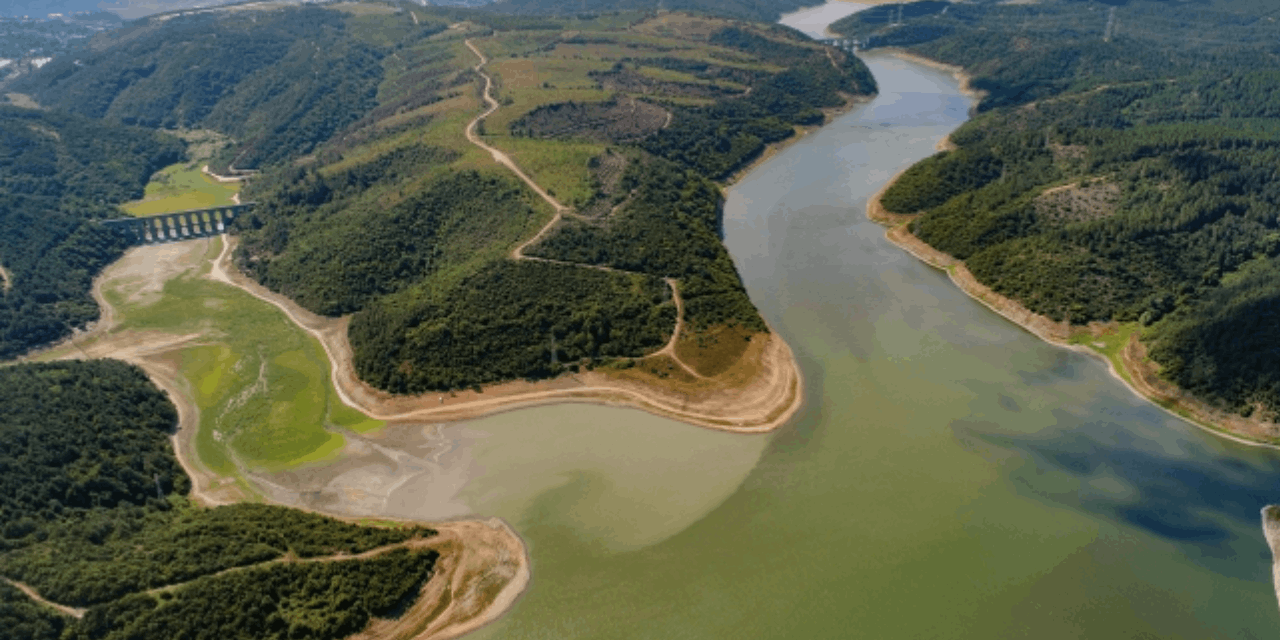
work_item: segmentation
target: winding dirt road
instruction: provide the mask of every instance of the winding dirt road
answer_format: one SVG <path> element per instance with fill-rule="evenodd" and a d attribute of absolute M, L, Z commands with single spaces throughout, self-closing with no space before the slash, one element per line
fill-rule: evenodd
<path fill-rule="evenodd" d="M 552 207 L 555 213 L 551 220 L 531 238 L 512 249 L 511 258 L 515 260 L 527 260 L 580 268 L 587 268 L 608 272 L 647 276 L 641 273 L 622 270 L 607 266 L 573 262 L 528 256 L 524 252 L 528 247 L 538 244 L 570 212 L 570 208 L 561 203 L 528 176 L 508 155 L 484 142 L 476 132 L 481 122 L 500 108 L 500 104 L 492 95 L 493 78 L 483 70 L 489 59 L 468 39 L 463 42 L 480 60 L 472 69 L 486 81 L 483 96 L 488 109 L 469 122 L 465 132 L 469 142 L 489 152 L 493 159 L 511 171 Z M 677 279 L 667 277 L 663 281 L 669 286 L 677 312 L 676 322 L 670 339 L 663 348 L 646 356 L 667 356 L 687 373 L 698 379 L 708 379 L 678 357 L 675 348 L 684 325 L 684 308 Z"/>
<path fill-rule="evenodd" d="M 61 614 L 78 619 L 82 618 L 86 614 L 86 609 L 76 608 L 56 603 L 43 598 L 38 592 L 31 587 L 23 583 L 11 580 L 7 578 L 0 578 L 0 579 L 20 590 L 28 597 L 32 600 L 41 605 L 54 610 Z"/>

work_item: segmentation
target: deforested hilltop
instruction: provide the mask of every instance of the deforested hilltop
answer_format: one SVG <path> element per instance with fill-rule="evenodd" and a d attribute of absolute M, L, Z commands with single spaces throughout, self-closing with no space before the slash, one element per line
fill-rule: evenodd
<path fill-rule="evenodd" d="M 984 93 L 975 118 L 950 137 L 955 147 L 909 169 L 881 198 L 887 212 L 920 215 L 909 226 L 914 236 L 963 261 L 978 282 L 1042 315 L 1078 327 L 1094 322 L 1093 335 L 1076 331 L 1077 340 L 1106 347 L 1145 393 L 1176 409 L 1258 439 L 1276 441 L 1280 411 L 1280 334 L 1273 319 L 1280 307 L 1280 195 L 1274 173 L 1280 164 L 1280 58 L 1278 14 L 1272 3 L 1238 2 L 1187 3 L 1134 0 L 1122 3 L 1046 2 L 1025 5 L 925 2 L 870 10 L 837 22 L 833 28 L 874 46 L 895 46 L 966 69 L 971 87 Z M 1169 381 L 1204 403 L 1185 398 Z"/>

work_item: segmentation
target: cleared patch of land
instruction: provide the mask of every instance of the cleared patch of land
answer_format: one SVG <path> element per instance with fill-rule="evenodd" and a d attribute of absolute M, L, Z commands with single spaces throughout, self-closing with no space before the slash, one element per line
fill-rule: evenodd
<path fill-rule="evenodd" d="M 121 205 L 122 209 L 131 215 L 142 216 L 236 204 L 235 196 L 240 190 L 239 182 L 220 182 L 201 170 L 201 162 L 178 163 L 165 168 L 156 174 L 148 185 L 143 199 Z"/>
<path fill-rule="evenodd" d="M 578 138 L 604 142 L 624 142 L 637 140 L 663 128 L 671 114 L 667 110 L 651 103 L 630 96 L 596 103 L 583 103 L 569 102 L 543 106 L 530 112 L 512 124 L 512 128 L 529 137 L 538 138 Z"/>
<path fill-rule="evenodd" d="M 381 426 L 338 402 L 328 382 L 328 364 L 321 347 L 274 309 L 237 290 L 206 279 L 210 260 L 220 252 L 221 242 L 215 239 L 136 248 L 104 273 L 99 284 L 103 299 L 112 310 L 102 333 L 77 343 L 76 350 L 90 356 L 119 356 L 123 349 L 177 375 L 199 418 L 199 427 L 191 438 L 199 461 L 218 475 L 237 476 L 255 469 L 278 469 L 319 461 L 336 455 L 344 444 L 343 431 L 367 431 Z"/>

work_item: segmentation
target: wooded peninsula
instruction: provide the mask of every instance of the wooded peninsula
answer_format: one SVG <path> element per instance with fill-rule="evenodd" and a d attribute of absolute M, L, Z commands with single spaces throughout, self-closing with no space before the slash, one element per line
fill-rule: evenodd
<path fill-rule="evenodd" d="M 1043 317 L 1057 340 L 1086 345 L 1107 355 L 1131 384 L 1166 407 L 1199 422 L 1259 442 L 1280 443 L 1280 325 L 1273 320 L 1280 306 L 1280 191 L 1275 174 L 1280 162 L 1277 25 L 1271 5 L 1243 0 L 1191 4 L 1137 0 L 1116 6 L 1058 0 L 1030 4 L 921 2 L 870 9 L 836 22 L 831 29 L 877 47 L 893 47 L 965 69 L 971 88 L 982 93 L 976 116 L 951 136 L 952 147 L 904 172 L 879 200 L 884 212 L 913 216 L 905 230 L 960 262 L 982 287 Z"/>

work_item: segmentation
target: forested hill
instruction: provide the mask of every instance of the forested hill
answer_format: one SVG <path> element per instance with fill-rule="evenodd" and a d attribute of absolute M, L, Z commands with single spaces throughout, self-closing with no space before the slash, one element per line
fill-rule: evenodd
<path fill-rule="evenodd" d="M 667 11 L 605 12 L 529 16 L 401 3 L 370 2 L 298 7 L 265 4 L 156 16 L 96 40 L 82 53 L 51 63 L 18 86 L 45 106 L 114 122 L 213 129 L 236 139 L 219 163 L 262 170 L 243 193 L 259 205 L 235 225 L 243 240 L 237 258 L 244 271 L 311 310 L 328 315 L 354 314 L 349 334 L 359 375 L 383 389 L 404 392 L 457 388 L 514 378 L 540 378 L 653 353 L 669 342 L 677 314 L 667 277 L 682 280 L 689 338 L 710 349 L 726 329 L 737 333 L 715 352 L 735 359 L 764 328 L 719 238 L 721 196 L 714 184 L 747 166 L 765 151 L 876 88 L 860 60 L 784 27 Z M 627 263 L 626 272 L 511 261 L 514 248 L 537 234 L 554 213 L 540 197 L 463 135 L 468 123 L 485 109 L 476 55 L 467 42 L 484 52 L 501 109 L 476 127 L 487 143 L 507 153 L 538 183 L 592 228 L 554 228 L 547 248 L 529 247 L 528 255 L 595 266 Z M 583 253 L 587 237 L 609 244 L 607 253 Z"/>
<path fill-rule="evenodd" d="M 130 638 L 163 640 L 186 637 L 339 639 L 360 631 L 374 618 L 400 610 L 415 597 L 434 569 L 437 552 L 392 548 L 372 559 L 296 564 L 269 562 L 283 557 L 316 558 L 340 553 L 351 554 L 432 536 L 432 529 L 362 527 L 286 508 L 255 504 L 203 509 L 190 505 L 184 497 L 192 485 L 174 457 L 170 439 L 178 417 L 174 407 L 138 368 L 115 361 L 88 361 L 0 367 L 0 579 L 0 637 L 39 640 L 66 638 Z M 79 621 L 37 604 L 4 580 L 13 580 L 31 587 L 51 602 L 89 609 Z"/>
<path fill-rule="evenodd" d="M 834 28 L 877 45 L 899 45 L 929 57 L 964 66 L 973 76 L 972 86 L 985 92 L 976 117 L 951 136 L 958 148 L 913 166 L 885 195 L 883 205 L 898 213 L 925 212 L 911 227 L 921 239 L 964 260 L 979 281 L 1045 315 L 1078 323 L 1112 320 L 1137 323 L 1162 376 L 1220 407 L 1275 422 L 1280 405 L 1280 229 L 1280 13 L 1273 3 L 1245 1 L 1187 3 L 1134 0 L 1107 4 L 1058 0 L 1025 5 L 923 2 L 905 5 L 901 25 L 884 7 L 840 20 Z"/>
<path fill-rule="evenodd" d="M 0 106 L 0 266 L 9 275 L 0 285 L 0 360 L 8 359 L 69 334 L 71 329 L 98 318 L 98 309 L 89 292 L 93 275 L 120 256 L 125 245 L 116 235 L 88 221 L 119 216 L 113 205 L 139 197 L 151 173 L 181 157 L 182 145 L 177 139 L 141 128 L 116 125 L 65 114 Z"/>
<path fill-rule="evenodd" d="M 57 58 L 38 72 L 15 83 L 12 90 L 32 95 L 43 106 L 91 117 L 156 128 L 201 128 L 218 130 L 240 141 L 221 160 L 240 169 L 255 169 L 305 154 L 372 108 L 382 73 L 381 58 L 391 52 L 391 43 L 405 31 L 404 19 L 397 19 L 393 28 L 383 29 L 374 18 L 365 18 L 357 29 L 350 26 L 350 13 L 304 6 L 268 11 L 218 11 L 191 15 L 151 17 L 96 37 L 87 49 Z M 442 23 L 430 22 L 414 29 L 421 37 L 445 28 Z"/>
<path fill-rule="evenodd" d="M 765 22 L 775 22 L 781 14 L 823 3 L 816 0 L 582 0 L 566 2 L 562 0 L 498 0 L 485 8 L 494 11 L 521 14 L 560 14 L 564 15 L 587 12 L 616 11 L 650 11 L 658 9 L 702 13 Z"/>
<path fill-rule="evenodd" d="M 858 59 L 817 45 L 792 30 L 677 13 L 634 13 L 522 18 L 488 13 L 446 10 L 466 24 L 423 40 L 406 40 L 386 65 L 377 108 L 314 153 L 315 163 L 267 172 L 248 189 L 259 207 L 242 224 L 241 266 L 263 283 L 321 314 L 354 314 L 349 331 L 358 374 L 372 385 L 399 393 L 456 388 L 513 378 L 541 378 L 651 353 L 666 343 L 674 326 L 675 306 L 663 278 L 678 278 L 685 293 L 687 330 L 708 335 L 729 326 L 739 331 L 726 353 L 741 353 L 746 337 L 766 330 L 718 236 L 721 197 L 714 184 L 758 158 L 767 146 L 795 135 L 797 127 L 822 123 L 825 111 L 874 91 L 874 81 Z M 501 109 L 478 127 L 486 142 L 507 153 L 575 214 L 525 254 L 564 262 L 620 268 L 631 275 L 556 264 L 511 261 L 512 250 L 549 220 L 551 211 L 504 168 L 487 162 L 460 133 L 481 108 L 475 55 L 463 43 L 468 38 L 491 59 L 485 70 L 494 76 Z"/>

